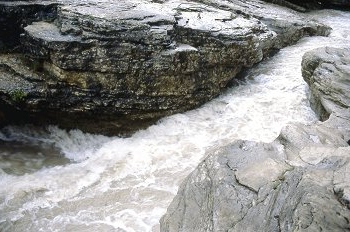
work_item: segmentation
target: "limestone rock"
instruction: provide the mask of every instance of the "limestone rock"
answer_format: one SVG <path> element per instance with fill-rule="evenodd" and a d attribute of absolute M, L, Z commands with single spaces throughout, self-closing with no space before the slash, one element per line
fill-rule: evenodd
<path fill-rule="evenodd" d="M 321 114 L 321 119 L 327 119 L 332 112 L 340 112 L 349 108 L 350 102 L 349 82 L 350 80 L 350 68 L 348 64 L 350 63 L 350 49 L 339 49 L 328 47 L 324 48 L 320 48 L 309 52 L 304 55 L 302 64 L 303 68 L 303 76 L 306 82 L 310 85 L 312 96 L 311 102 L 313 107 L 320 116 Z"/>
<path fill-rule="evenodd" d="M 79 128 L 86 131 L 108 134 L 132 131 L 153 122 L 163 116 L 194 108 L 218 95 L 227 84 L 242 70 L 250 67 L 278 49 L 293 43 L 307 35 L 328 35 L 329 28 L 314 21 L 309 20 L 293 10 L 255 0 L 251 1 L 225 1 L 221 0 L 199 1 L 182 1 L 176 0 L 160 1 L 140 0 L 98 1 L 88 0 L 81 4 L 70 0 L 48 1 L 0 1 L 0 22 L 6 34 L 0 33 L 0 39 L 4 53 L 0 55 L 0 74 L 7 80 L 0 83 L 0 103 L 3 117 L 9 121 L 15 118 L 25 121 L 44 123 L 52 123 L 69 128 Z M 12 77 L 23 85 L 16 86 L 8 80 Z"/>
<path fill-rule="evenodd" d="M 310 125 L 293 124 L 286 127 L 282 130 L 279 137 L 271 144 L 237 141 L 225 147 L 212 151 L 186 179 L 180 187 L 179 191 L 161 221 L 161 231 L 267 231 L 350 231 L 350 148 L 349 144 L 350 132 L 350 102 L 348 97 L 350 86 L 348 68 L 350 64 L 348 49 L 321 48 L 306 53 L 303 59 L 303 75 L 313 92 L 313 102 L 317 102 L 318 109 L 322 108 L 321 113 L 326 112 L 330 117 L 325 121 Z"/>

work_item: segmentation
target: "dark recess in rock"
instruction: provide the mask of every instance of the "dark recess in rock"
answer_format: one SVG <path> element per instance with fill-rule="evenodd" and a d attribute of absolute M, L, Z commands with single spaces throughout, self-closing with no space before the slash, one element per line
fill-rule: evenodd
<path fill-rule="evenodd" d="M 320 9 L 326 8 L 342 10 L 349 10 L 350 8 L 350 1 L 348 0 L 311 0 L 307 1 L 299 0 L 264 0 L 264 1 L 272 3 L 291 8 L 298 11 L 304 12 L 304 11 Z"/>
<path fill-rule="evenodd" d="M 0 51 L 10 51 L 19 50 L 20 42 L 20 36 L 24 31 L 24 27 L 36 21 L 52 21 L 57 18 L 57 4 L 55 3 L 47 5 L 34 4 L 32 5 L 24 5 L 20 6 L 16 5 L 7 5 L 6 4 L 0 8 Z"/>

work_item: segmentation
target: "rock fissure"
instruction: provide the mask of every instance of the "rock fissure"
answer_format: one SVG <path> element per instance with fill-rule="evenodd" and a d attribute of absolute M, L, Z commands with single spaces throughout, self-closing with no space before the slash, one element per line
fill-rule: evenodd
<path fill-rule="evenodd" d="M 259 189 L 255 189 L 252 187 L 248 185 L 243 183 L 244 182 L 240 182 L 238 178 L 237 180 L 237 177 L 235 173 L 235 177 L 237 184 L 238 184 L 245 188 L 246 188 L 251 191 L 255 193 L 256 194 L 260 193 L 259 192 Z"/>

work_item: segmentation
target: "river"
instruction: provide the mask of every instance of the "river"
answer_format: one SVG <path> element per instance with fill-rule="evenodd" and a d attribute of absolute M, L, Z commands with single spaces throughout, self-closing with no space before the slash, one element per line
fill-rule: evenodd
<path fill-rule="evenodd" d="M 66 131 L 51 126 L 44 130 L 39 128 L 10 126 L 2 129 L 0 135 L 0 231 L 22 232 L 57 231 L 143 231 L 159 231 L 159 219 L 165 212 L 183 179 L 193 170 L 209 151 L 238 139 L 271 142 L 277 137 L 282 127 L 291 122 L 298 122 L 309 124 L 317 121 L 317 117 L 311 109 L 307 98 L 308 88 L 301 75 L 301 59 L 304 52 L 322 46 L 333 46 L 338 47 L 350 45 L 350 12 L 342 12 L 331 10 L 324 10 L 310 13 L 312 17 L 332 27 L 333 31 L 329 37 L 308 37 L 301 40 L 295 45 L 283 49 L 273 57 L 264 61 L 252 69 L 241 79 L 217 98 L 197 109 L 167 117 L 145 130 L 139 131 L 129 138 L 110 137 L 87 134 L 78 130 Z"/>

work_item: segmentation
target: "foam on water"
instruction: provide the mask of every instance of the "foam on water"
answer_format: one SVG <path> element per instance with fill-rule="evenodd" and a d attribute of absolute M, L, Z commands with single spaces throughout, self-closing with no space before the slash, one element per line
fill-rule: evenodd
<path fill-rule="evenodd" d="M 130 138 L 107 137 L 99 135 L 85 134 L 78 130 L 67 132 L 52 126 L 44 131 L 14 127 L 10 127 L 0 133 L 0 140 L 10 142 L 32 143 L 41 147 L 52 146 L 72 161 L 68 164 L 53 166 L 43 166 L 40 170 L 22 175 L 15 175 L 4 172 L 0 174 L 0 231 L 159 231 L 158 222 L 175 194 L 181 181 L 196 167 L 207 151 L 239 139 L 269 142 L 274 140 L 283 126 L 290 122 L 313 123 L 317 118 L 311 110 L 307 99 L 308 89 L 301 76 L 300 66 L 302 54 L 310 49 L 322 46 L 338 46 L 349 45 L 350 26 L 348 22 L 350 13 L 332 11 L 313 12 L 314 17 L 335 28 L 330 37 L 315 37 L 302 39 L 298 44 L 281 50 L 276 56 L 263 62 L 249 72 L 240 85 L 230 88 L 222 95 L 198 109 L 164 118 L 155 125 L 136 133 Z"/>

